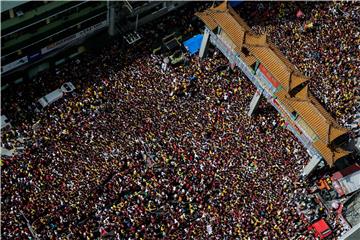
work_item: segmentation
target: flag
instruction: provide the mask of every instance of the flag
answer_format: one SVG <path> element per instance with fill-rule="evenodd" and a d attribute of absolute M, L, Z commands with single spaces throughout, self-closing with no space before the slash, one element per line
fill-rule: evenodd
<path fill-rule="evenodd" d="M 305 30 L 313 28 L 313 22 L 307 22 L 306 24 L 305 22 L 304 29 Z"/>
<path fill-rule="evenodd" d="M 102 227 L 100 227 L 100 230 L 99 228 L 101 236 L 103 236 L 107 234 L 107 231 Z"/>
<path fill-rule="evenodd" d="M 296 14 L 296 17 L 299 18 L 304 16 L 304 13 L 299 9 Z"/>

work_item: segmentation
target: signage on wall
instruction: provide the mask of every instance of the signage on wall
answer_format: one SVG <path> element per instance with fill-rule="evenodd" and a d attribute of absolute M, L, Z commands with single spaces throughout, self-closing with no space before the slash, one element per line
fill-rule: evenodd
<path fill-rule="evenodd" d="M 5 73 L 23 65 L 31 61 L 35 61 L 39 59 L 44 55 L 54 50 L 61 48 L 74 41 L 85 37 L 107 26 L 107 21 L 105 20 L 87 28 L 79 32 L 53 43 L 43 48 L 39 51 L 34 53 L 27 56 L 25 56 L 1 67 L 1 74 Z"/>
<path fill-rule="evenodd" d="M 68 43 L 75 39 L 76 35 L 76 33 L 65 38 L 51 44 L 41 49 L 41 54 L 43 54 L 43 55 L 56 49 L 60 48 L 64 46 Z"/>
<path fill-rule="evenodd" d="M 32 54 L 28 56 L 28 60 L 31 61 L 35 61 L 41 58 L 42 56 L 41 52 L 39 51 L 37 52 Z"/>
<path fill-rule="evenodd" d="M 3 66 L 2 65 L 1 72 L 2 73 L 4 73 L 14 69 L 23 65 L 27 63 L 28 61 L 28 57 L 26 56 L 23 57 L 17 60 Z"/>
<path fill-rule="evenodd" d="M 41 53 L 44 54 L 64 46 L 74 41 L 82 38 L 88 35 L 93 33 L 98 30 L 108 25 L 106 20 L 101 22 L 87 28 L 75 34 L 69 36 L 65 38 L 51 44 L 41 49 Z"/>
<path fill-rule="evenodd" d="M 265 67 L 265 66 L 260 63 L 257 71 L 259 73 L 257 74 L 262 73 L 262 74 L 267 81 L 267 82 L 271 84 L 271 88 L 275 88 L 275 89 L 279 87 L 280 85 L 280 84 L 276 79 L 271 76 L 271 75 Z"/>

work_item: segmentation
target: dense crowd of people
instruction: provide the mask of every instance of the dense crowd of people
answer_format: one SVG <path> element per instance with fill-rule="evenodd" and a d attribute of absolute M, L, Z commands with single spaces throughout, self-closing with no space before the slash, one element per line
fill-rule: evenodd
<path fill-rule="evenodd" d="M 329 2 L 316 2 L 312 3 L 298 2 L 287 3 L 277 2 L 259 4 L 253 1 L 242 6 L 239 10 L 240 15 L 249 23 L 254 31 L 259 34 L 267 33 L 270 39 L 300 71 L 304 72 L 306 76 L 310 77 L 310 89 L 323 105 L 337 120 L 341 124 L 346 126 L 355 120 L 355 114 L 360 110 L 359 97 L 359 81 L 360 71 L 358 67 L 360 63 L 360 31 L 358 22 L 360 18 L 360 4 L 344 2 L 327 3 Z"/>
<path fill-rule="evenodd" d="M 89 52 L 51 72 L 45 72 L 36 77 L 34 86 L 44 85 L 44 89 L 53 89 L 65 82 L 71 81 L 77 86 L 76 91 L 39 113 L 34 113 L 31 104 L 37 97 L 45 94 L 41 90 L 32 92 L 18 89 L 16 101 L 5 99 L 2 110 L 13 120 L 21 119 L 12 130 L 2 133 L 7 145 L 17 144 L 15 139 L 21 135 L 26 138 L 24 153 L 2 161 L 2 207 L 1 228 L 4 239 L 32 239 L 31 229 L 42 239 L 96 239 L 100 238 L 119 239 L 282 239 L 313 239 L 307 230 L 308 222 L 297 213 L 296 199 L 306 192 L 306 182 L 299 178 L 299 173 L 309 158 L 305 150 L 289 131 L 284 128 L 284 122 L 274 109 L 265 102 L 261 103 L 258 114 L 251 118 L 246 115 L 247 107 L 256 89 L 237 69 L 229 70 L 227 60 L 216 50 L 206 59 L 201 60 L 196 56 L 189 57 L 187 63 L 161 70 L 164 56 L 151 54 L 152 37 L 158 21 L 140 30 L 144 40 L 124 48 L 116 38 L 98 53 Z M 188 24 L 197 8 L 190 8 L 179 22 L 174 14 L 167 17 L 161 21 L 170 28 L 178 27 L 191 36 L 199 31 L 196 26 Z M 332 96 L 329 91 L 326 95 L 333 106 L 338 105 L 339 117 L 347 119 L 353 107 L 341 107 L 346 101 L 343 96 Z M 341 81 L 348 65 L 344 62 L 344 68 L 337 68 L 339 80 L 333 83 L 352 99 L 352 75 L 348 79 L 350 83 Z M 312 82 L 320 91 L 331 79 L 325 69 L 318 72 L 319 82 Z M 302 66 L 300 57 L 286 48 L 286 55 L 308 71 L 317 71 L 308 63 Z M 273 28 L 285 39 L 281 50 L 293 40 L 279 29 Z M 351 46 L 349 50 L 338 49 L 347 58 L 352 59 Z M 317 66 L 334 70 L 318 61 Z M 313 13 L 322 12 L 320 7 Z M 198 3 L 201 8 L 208 7 Z M 325 54 L 320 57 L 331 58 Z M 305 41 L 301 46 L 308 46 Z"/>

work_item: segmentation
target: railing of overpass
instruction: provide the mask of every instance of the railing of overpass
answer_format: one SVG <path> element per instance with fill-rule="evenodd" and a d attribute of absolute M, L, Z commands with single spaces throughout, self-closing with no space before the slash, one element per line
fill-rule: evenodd
<path fill-rule="evenodd" d="M 310 137 L 306 135 L 306 131 L 292 120 L 291 114 L 287 112 L 284 106 L 276 97 L 272 95 L 273 90 L 269 89 L 265 82 L 261 80 L 261 77 L 257 75 L 251 68 L 247 66 L 237 53 L 232 49 L 231 50 L 230 44 L 226 43 L 226 41 L 210 30 L 205 26 L 205 30 L 210 34 L 210 42 L 220 50 L 229 61 L 232 64 L 234 64 L 241 69 L 241 70 L 256 87 L 260 91 L 262 91 L 264 96 L 271 105 L 285 118 L 288 123 L 292 123 L 287 125 L 287 129 L 289 129 L 303 145 L 307 149 L 311 156 L 316 156 L 322 158 L 322 157 L 318 152 L 312 145 L 312 142 Z M 303 134 L 300 135 L 296 129 L 292 126 L 295 126 L 301 130 Z"/>

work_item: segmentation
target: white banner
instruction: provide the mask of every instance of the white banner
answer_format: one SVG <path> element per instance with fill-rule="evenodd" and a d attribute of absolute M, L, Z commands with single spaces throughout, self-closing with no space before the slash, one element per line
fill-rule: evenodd
<path fill-rule="evenodd" d="M 61 47 L 74 40 L 76 36 L 76 33 L 65 38 L 51 44 L 41 49 L 41 52 L 43 55 L 49 52 Z"/>
<path fill-rule="evenodd" d="M 81 31 L 76 34 L 76 38 L 78 38 L 76 39 L 84 37 L 96 31 L 97 30 L 102 28 L 106 26 L 107 25 L 107 21 L 105 20 L 101 22 L 96 24 Z"/>
<path fill-rule="evenodd" d="M 1 73 L 3 73 L 7 72 L 11 70 L 27 63 L 28 61 L 28 57 L 26 56 L 23 57 L 17 60 L 6 65 L 2 66 L 1 71 Z"/>
<path fill-rule="evenodd" d="M 73 41 L 80 39 L 88 35 L 93 33 L 98 30 L 106 26 L 107 25 L 107 21 L 105 20 L 101 22 L 100 22 L 81 31 L 75 34 L 69 36 L 56 42 L 49 45 L 41 49 L 41 53 L 44 54 L 45 54 L 56 49 L 64 46 L 68 44 Z"/>
<path fill-rule="evenodd" d="M 51 44 L 41 49 L 41 54 L 43 55 L 49 52 L 64 46 L 74 41 L 82 38 L 93 33 L 98 30 L 108 25 L 106 20 L 104 20 L 77 33 L 69 36 L 65 38 Z M 1 67 L 1 73 L 4 73 L 16 68 L 27 63 L 29 61 L 28 56 L 25 56 L 15 61 L 5 65 Z"/>

